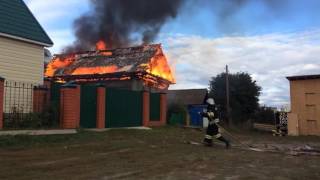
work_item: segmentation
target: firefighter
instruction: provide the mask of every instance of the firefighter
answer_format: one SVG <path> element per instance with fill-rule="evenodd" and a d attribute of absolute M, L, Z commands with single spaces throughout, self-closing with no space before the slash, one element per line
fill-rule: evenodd
<path fill-rule="evenodd" d="M 219 132 L 219 128 L 217 123 L 219 122 L 217 109 L 214 102 L 213 98 L 208 98 L 206 102 L 208 106 L 207 107 L 207 111 L 201 113 L 203 118 L 207 118 L 209 121 L 209 122 L 206 133 L 203 143 L 207 146 L 212 146 L 212 142 L 213 138 L 214 137 L 219 140 L 225 143 L 227 150 L 230 146 L 230 145 L 229 141 L 224 138 Z"/>

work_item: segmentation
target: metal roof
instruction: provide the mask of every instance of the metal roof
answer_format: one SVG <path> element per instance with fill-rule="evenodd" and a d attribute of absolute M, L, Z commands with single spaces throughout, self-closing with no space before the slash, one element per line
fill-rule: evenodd
<path fill-rule="evenodd" d="M 34 16 L 25 3 L 21 0 L 0 0 L 0 36 L 1 36 L 27 41 L 32 43 L 41 44 L 45 46 L 52 46 L 53 44 L 52 40 L 49 37 Z"/>

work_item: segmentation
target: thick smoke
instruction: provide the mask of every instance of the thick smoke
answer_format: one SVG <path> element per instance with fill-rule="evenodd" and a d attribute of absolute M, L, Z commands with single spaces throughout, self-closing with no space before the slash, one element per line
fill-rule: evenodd
<path fill-rule="evenodd" d="M 188 14 L 188 18 L 192 21 L 192 15 L 201 11 L 205 8 L 212 9 L 214 18 L 208 17 L 208 21 L 214 19 L 217 25 L 213 28 L 226 34 L 231 34 L 235 32 L 242 32 L 251 27 L 243 27 L 243 20 L 237 18 L 238 13 L 243 9 L 255 3 L 263 4 L 267 11 L 261 14 L 261 17 L 251 17 L 260 21 L 265 16 L 269 16 L 273 14 L 277 18 L 282 18 L 285 7 L 289 4 L 289 0 L 201 0 L 90 0 L 91 8 L 90 12 L 79 17 L 74 23 L 74 28 L 76 40 L 73 44 L 65 48 L 65 52 L 86 51 L 94 48 L 96 43 L 101 40 L 107 43 L 107 48 L 113 48 L 124 47 L 152 42 L 157 36 L 162 27 L 169 19 L 174 19 L 183 8 L 184 14 Z M 202 28 L 200 27 L 186 27 L 189 28 Z"/>
<path fill-rule="evenodd" d="M 74 26 L 76 41 L 74 44 L 66 48 L 65 51 L 69 52 L 76 51 L 88 50 L 92 49 L 99 40 L 103 40 L 107 43 L 107 47 L 110 48 L 125 47 L 131 45 L 152 42 L 155 38 L 166 21 L 176 17 L 182 4 L 182 0 L 91 0 L 92 9 L 89 13 L 80 17 L 74 22 Z"/>

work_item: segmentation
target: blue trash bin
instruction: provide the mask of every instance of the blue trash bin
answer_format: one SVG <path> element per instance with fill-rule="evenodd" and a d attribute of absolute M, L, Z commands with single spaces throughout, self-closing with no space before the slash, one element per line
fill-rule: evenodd
<path fill-rule="evenodd" d="M 203 127 L 203 121 L 202 117 L 199 113 L 199 112 L 203 112 L 203 110 L 208 106 L 204 105 L 189 105 L 188 108 L 188 110 L 190 118 L 190 125 L 192 126 L 199 127 Z"/>

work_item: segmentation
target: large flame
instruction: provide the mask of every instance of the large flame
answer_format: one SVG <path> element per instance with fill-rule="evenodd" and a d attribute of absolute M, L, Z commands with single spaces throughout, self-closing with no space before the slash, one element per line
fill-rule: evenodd
<path fill-rule="evenodd" d="M 48 63 L 47 67 L 46 68 L 45 75 L 46 77 L 50 77 L 54 76 L 54 75 L 57 69 L 64 68 L 68 66 L 74 62 L 75 60 L 75 56 L 74 54 L 70 54 L 70 55 L 63 57 L 56 57 Z"/>
<path fill-rule="evenodd" d="M 152 57 L 150 63 L 142 65 L 146 67 L 148 73 L 158 76 L 169 81 L 173 83 L 175 82 L 175 79 L 168 63 L 166 58 L 161 50 L 162 49 L 158 49 L 155 55 L 155 56 Z"/>
<path fill-rule="evenodd" d="M 117 66 L 113 65 L 112 66 L 108 66 L 94 67 L 83 67 L 77 68 L 74 72 L 73 70 L 72 75 L 78 75 L 95 74 L 101 74 L 112 73 L 117 72 L 118 68 Z"/>

